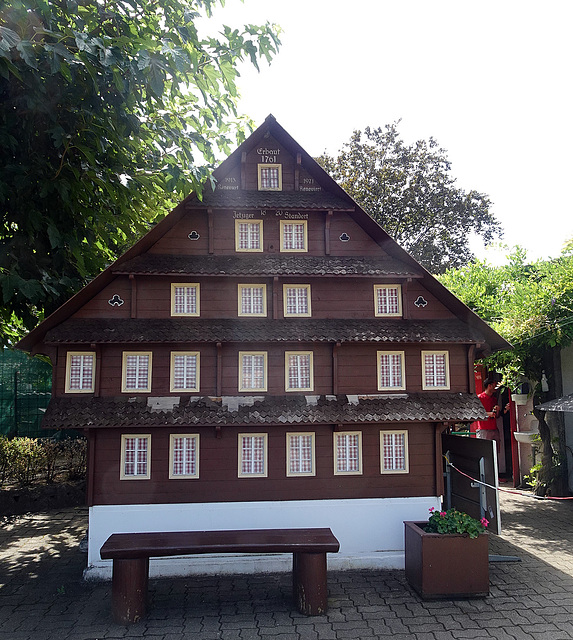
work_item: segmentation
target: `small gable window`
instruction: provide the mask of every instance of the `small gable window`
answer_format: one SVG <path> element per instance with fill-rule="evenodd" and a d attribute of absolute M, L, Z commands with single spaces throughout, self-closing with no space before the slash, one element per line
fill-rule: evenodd
<path fill-rule="evenodd" d="M 338 432 L 334 434 L 334 471 L 335 475 L 358 475 L 362 474 L 362 441 L 361 432 Z"/>
<path fill-rule="evenodd" d="M 235 248 L 237 252 L 262 252 L 263 248 L 263 220 L 247 221 L 235 220 Z"/>
<path fill-rule="evenodd" d="M 200 316 L 200 285 L 197 283 L 171 283 L 171 316 Z"/>
<path fill-rule="evenodd" d="M 266 285 L 262 284 L 238 284 L 238 316 L 249 316 L 266 317 L 267 313 L 266 302 Z"/>
<path fill-rule="evenodd" d="M 121 468 L 120 479 L 150 479 L 150 447 L 151 435 L 147 434 L 143 435 L 121 435 Z"/>
<path fill-rule="evenodd" d="M 261 191 L 282 191 L 282 165 L 278 164 L 276 165 L 258 164 L 258 189 Z"/>
<path fill-rule="evenodd" d="M 122 392 L 151 392 L 151 377 L 152 355 L 150 352 L 123 352 Z"/>
<path fill-rule="evenodd" d="M 402 314 L 401 287 L 400 285 L 374 285 L 375 307 L 375 316 L 400 317 Z"/>
<path fill-rule="evenodd" d="M 170 437 L 170 478 L 199 478 L 199 434 L 190 434 L 178 435 L 172 434 Z"/>
<path fill-rule="evenodd" d="M 239 477 L 267 477 L 267 448 L 268 450 L 267 434 L 239 434 L 239 466 L 238 473 Z"/>
<path fill-rule="evenodd" d="M 68 352 L 66 363 L 66 374 L 65 393 L 90 393 L 94 391 L 95 365 L 96 358 L 94 353 L 90 352 Z"/>
<path fill-rule="evenodd" d="M 287 476 L 315 476 L 315 433 L 286 433 L 287 443 Z"/>
<path fill-rule="evenodd" d="M 424 390 L 450 389 L 449 372 L 449 355 L 447 351 L 422 351 L 422 364 L 423 386 Z"/>
<path fill-rule="evenodd" d="M 200 356 L 199 352 L 171 352 L 171 368 L 170 366 L 171 379 L 170 390 L 174 392 L 178 391 L 199 392 L 199 386 Z"/>
<path fill-rule="evenodd" d="M 311 315 L 311 306 L 310 285 L 297 285 L 287 284 L 283 286 L 284 317 L 302 317 Z"/>
<path fill-rule="evenodd" d="M 307 221 L 297 221 L 295 222 L 280 220 L 280 250 L 283 252 L 305 252 L 308 250 L 307 239 Z"/>
<path fill-rule="evenodd" d="M 381 473 L 408 473 L 408 444 L 407 431 L 380 431 L 381 462 Z"/>
<path fill-rule="evenodd" d="M 404 352 L 400 351 L 394 351 L 390 352 L 378 351 L 378 390 L 384 391 L 397 390 L 405 390 L 404 361 Z"/>

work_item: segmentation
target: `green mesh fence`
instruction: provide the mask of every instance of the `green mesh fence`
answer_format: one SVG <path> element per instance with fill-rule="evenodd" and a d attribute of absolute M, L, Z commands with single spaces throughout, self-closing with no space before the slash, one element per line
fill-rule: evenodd
<path fill-rule="evenodd" d="M 32 358 L 22 352 L 5 349 L 0 351 L 0 434 L 11 437 L 22 436 L 32 437 L 47 436 L 53 436 L 51 432 L 41 430 L 40 426 L 43 414 L 49 402 L 51 394 L 52 368 L 50 364 L 38 358 Z"/>

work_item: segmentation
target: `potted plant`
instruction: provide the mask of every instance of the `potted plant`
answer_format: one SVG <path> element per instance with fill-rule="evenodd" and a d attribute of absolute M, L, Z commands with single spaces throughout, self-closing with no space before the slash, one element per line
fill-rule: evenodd
<path fill-rule="evenodd" d="M 437 511 L 431 508 L 429 520 L 425 522 L 405 521 L 405 567 L 406 579 L 422 598 L 429 599 L 484 597 L 489 594 L 489 561 L 487 525 L 488 521 L 484 518 L 477 520 L 455 509 L 444 511 Z"/>

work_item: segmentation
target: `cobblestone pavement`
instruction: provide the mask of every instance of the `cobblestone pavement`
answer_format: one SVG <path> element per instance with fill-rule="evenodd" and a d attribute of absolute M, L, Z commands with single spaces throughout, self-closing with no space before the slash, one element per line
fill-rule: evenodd
<path fill-rule="evenodd" d="M 307 618 L 294 611 L 290 601 L 291 581 L 289 574 L 210 577 L 151 580 L 149 614 L 145 620 L 128 627 L 115 624 L 111 616 L 111 583 L 83 582 L 82 573 L 87 556 L 78 549 L 87 527 L 87 510 L 83 508 L 5 518 L 0 529 L 0 640 L 83 640 L 133 638 L 149 638 L 153 640 L 324 640 L 383 638 L 397 640 L 444 640 L 474 638 L 561 640 L 573 638 L 573 501 L 545 501 L 502 493 L 503 535 L 490 537 L 490 554 L 520 557 L 521 562 L 495 562 L 490 564 L 491 596 L 484 599 L 423 602 L 406 583 L 403 571 L 363 571 L 329 572 L 329 613 L 325 616 Z"/>

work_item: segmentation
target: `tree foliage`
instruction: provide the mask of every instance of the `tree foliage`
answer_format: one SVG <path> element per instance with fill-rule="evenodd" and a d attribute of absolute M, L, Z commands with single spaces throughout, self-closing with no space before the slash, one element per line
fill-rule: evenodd
<path fill-rule="evenodd" d="M 246 59 L 257 67 L 261 58 L 271 59 L 280 44 L 276 26 L 247 26 L 240 30 L 224 27 L 218 37 L 201 36 L 196 23 L 223 0 L 4 0 L 0 14 L 0 262 L 1 316 L 5 341 L 34 326 L 44 313 L 53 310 L 125 249 L 176 201 L 193 190 L 200 191 L 218 149 L 228 152 L 231 144 L 242 140 L 240 120 L 236 113 L 238 63 Z"/>
<path fill-rule="evenodd" d="M 502 373 L 502 383 L 514 390 L 524 377 L 534 384 L 535 404 L 562 396 L 560 350 L 573 343 L 573 243 L 569 242 L 558 259 L 528 263 L 525 250 L 517 247 L 508 257 L 508 263 L 497 268 L 479 260 L 461 269 L 450 270 L 440 278 L 445 285 L 514 346 L 513 350 L 494 353 L 483 361 L 490 371 Z M 562 423 L 558 414 L 535 410 L 542 442 L 542 467 L 536 476 L 538 492 L 562 495 L 567 491 L 567 472 L 565 442 Z"/>
<path fill-rule="evenodd" d="M 455 179 L 450 175 L 451 165 L 445 152 L 433 138 L 418 141 L 411 145 L 405 144 L 398 133 L 398 122 L 385 127 L 355 132 L 335 158 L 325 153 L 318 160 L 325 170 L 371 215 L 378 221 L 393 238 L 431 272 L 437 274 L 469 263 L 473 257 L 468 242 L 471 234 L 477 234 L 488 244 L 501 233 L 501 226 L 490 211 L 491 203 L 486 195 L 473 191 L 466 192 L 455 185 Z"/>

